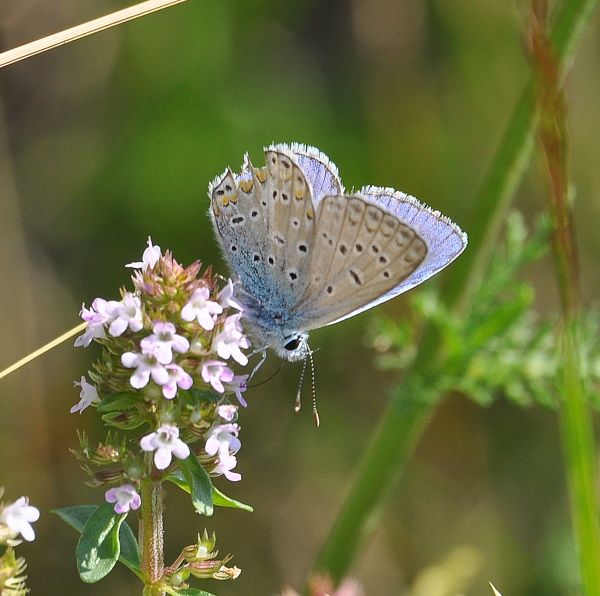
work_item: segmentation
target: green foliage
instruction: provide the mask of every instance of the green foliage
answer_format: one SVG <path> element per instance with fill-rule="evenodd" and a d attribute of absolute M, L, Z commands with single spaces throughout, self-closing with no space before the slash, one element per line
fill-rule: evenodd
<path fill-rule="evenodd" d="M 131 529 L 127 523 L 121 521 L 118 531 L 118 542 L 120 546 L 120 551 L 118 555 L 118 560 L 140 577 L 140 556 L 136 539 Z M 96 505 L 78 505 L 59 509 L 52 511 L 78 532 L 82 534 L 93 514 L 101 508 Z M 111 511 L 115 517 L 120 517 L 112 511 L 112 506 L 106 504 L 100 507 L 106 508 L 102 515 L 108 517 Z"/>
<path fill-rule="evenodd" d="M 191 489 L 190 494 L 195 511 L 200 514 L 210 516 L 213 514 L 212 490 L 212 484 L 207 472 L 199 463 L 197 458 L 193 453 L 187 458 L 179 461 L 179 465 L 188 485 Z"/>
<path fill-rule="evenodd" d="M 548 220 L 542 220 L 528 237 L 522 217 L 514 212 L 507 220 L 505 241 L 498 249 L 487 274 L 474 291 L 472 306 L 465 312 L 450 312 L 434 292 L 426 288 L 414 296 L 412 304 L 419 320 L 427 320 L 437 328 L 442 342 L 442 360 L 444 364 L 439 371 L 435 362 L 429 366 L 429 372 L 435 370 L 435 387 L 437 396 L 452 391 L 460 392 L 482 405 L 488 405 L 498 396 L 504 396 L 521 406 L 528 406 L 535 403 L 554 408 L 557 403 L 556 375 L 559 365 L 556 353 L 555 321 L 544 321 L 533 315 L 534 292 L 531 284 L 518 278 L 524 267 L 544 254 L 549 228 Z M 380 320 L 371 342 L 380 353 L 379 364 L 384 368 L 406 369 L 414 361 L 417 330 L 413 322 L 384 320 Z M 583 360 L 589 381 L 595 385 L 600 381 L 600 348 L 597 339 L 600 328 L 600 313 L 594 310 L 587 313 L 582 328 Z"/>
<path fill-rule="evenodd" d="M 125 514 L 116 514 L 111 504 L 105 503 L 97 508 L 90 516 L 84 526 L 76 550 L 77 568 L 82 581 L 89 583 L 94 583 L 104 578 L 113 568 L 120 556 L 120 550 L 119 529 L 125 518 Z"/>
<path fill-rule="evenodd" d="M 213 485 L 212 488 L 212 502 L 214 506 L 228 507 L 253 512 L 253 507 L 244 503 L 227 496 Z M 190 485 L 184 476 L 181 470 L 176 470 L 165 479 L 168 480 L 189 494 L 191 493 Z"/>

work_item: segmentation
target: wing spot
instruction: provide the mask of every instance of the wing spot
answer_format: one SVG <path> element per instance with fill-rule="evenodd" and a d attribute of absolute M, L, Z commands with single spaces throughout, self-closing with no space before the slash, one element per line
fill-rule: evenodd
<path fill-rule="evenodd" d="M 251 213 L 251 217 L 254 218 L 256 218 L 258 216 L 258 212 L 257 210 L 253 210 Z"/>
<path fill-rule="evenodd" d="M 268 257 L 268 262 L 270 265 L 274 265 L 274 261 L 275 262 L 273 257 L 271 256 Z"/>
<path fill-rule="evenodd" d="M 282 193 L 282 199 L 285 203 L 288 199 L 288 195 L 284 193 Z"/>
<path fill-rule="evenodd" d="M 290 165 L 287 161 L 283 161 L 281 162 L 283 166 L 287 169 L 291 168 L 290 167 Z"/>
<path fill-rule="evenodd" d="M 285 240 L 282 236 L 278 234 L 274 234 L 273 237 L 274 240 L 280 244 L 285 244 Z"/>
<path fill-rule="evenodd" d="M 265 206 L 267 205 L 267 202 L 263 200 L 262 202 L 261 200 L 262 205 Z"/>
<path fill-rule="evenodd" d="M 349 272 L 354 281 L 356 285 L 362 285 L 362 281 L 359 276 L 356 272 L 350 269 Z"/>
<path fill-rule="evenodd" d="M 222 196 L 226 193 L 225 192 L 223 189 L 219 189 L 215 191 L 215 194 L 218 196 Z"/>
<path fill-rule="evenodd" d="M 308 247 L 304 244 L 300 244 L 298 247 L 298 250 L 301 252 L 306 253 L 308 251 Z"/>
<path fill-rule="evenodd" d="M 291 280 L 291 281 L 295 281 L 297 279 L 298 275 L 296 272 L 292 271 L 291 270 L 288 274 Z"/>
<path fill-rule="evenodd" d="M 361 252 L 363 251 L 363 245 L 359 243 L 358 242 L 355 246 L 355 250 L 360 253 Z"/>
<path fill-rule="evenodd" d="M 273 156 L 271 161 L 272 161 L 273 164 L 276 164 L 276 158 L 277 157 Z"/>
<path fill-rule="evenodd" d="M 232 189 L 231 185 L 227 184 L 225 187 L 226 192 L 227 191 L 231 191 Z"/>
<path fill-rule="evenodd" d="M 343 244 L 341 244 L 339 248 L 341 254 L 344 255 L 347 253 L 347 247 Z"/>
<path fill-rule="evenodd" d="M 240 224 L 244 221 L 244 217 L 242 216 L 237 216 L 233 218 L 231 220 L 234 225 Z"/>
<path fill-rule="evenodd" d="M 383 273 L 383 277 L 387 279 L 390 277 L 390 273 L 388 271 L 384 271 Z"/>
<path fill-rule="evenodd" d="M 292 225 L 297 228 L 300 224 L 299 220 L 296 218 L 295 218 L 291 220 Z"/>
<path fill-rule="evenodd" d="M 236 252 L 238 249 L 237 245 L 233 244 L 231 246 L 231 250 L 232 252 Z"/>
<path fill-rule="evenodd" d="M 260 260 L 260 255 L 256 254 L 254 254 L 253 257 L 253 261 L 255 262 L 259 262 Z"/>
<path fill-rule="evenodd" d="M 277 190 L 274 190 L 272 194 L 273 199 L 276 199 L 277 195 Z"/>
<path fill-rule="evenodd" d="M 379 262 L 383 264 L 387 264 L 388 263 L 388 259 L 385 255 L 381 255 L 379 258 Z"/>
<path fill-rule="evenodd" d="M 328 294 L 332 294 L 333 292 L 333 288 L 332 286 L 328 286 L 326 290 Z"/>
<path fill-rule="evenodd" d="M 379 247 L 377 245 L 373 244 L 371 247 L 371 249 L 374 254 L 378 254 L 380 251 Z"/>

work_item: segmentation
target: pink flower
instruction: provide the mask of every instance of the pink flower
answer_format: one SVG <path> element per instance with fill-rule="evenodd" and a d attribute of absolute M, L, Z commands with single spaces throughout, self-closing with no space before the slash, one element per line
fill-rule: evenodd
<path fill-rule="evenodd" d="M 124 367 L 136 369 L 130 378 L 130 384 L 137 389 L 141 389 L 147 385 L 151 376 L 154 381 L 159 385 L 163 385 L 169 382 L 170 379 L 169 374 L 164 365 L 159 362 L 154 353 L 146 353 L 126 352 L 121 357 L 121 362 Z"/>
<path fill-rule="evenodd" d="M 169 379 L 162 387 L 163 396 L 167 399 L 173 399 L 177 392 L 177 387 L 178 387 L 184 390 L 191 388 L 193 381 L 192 377 L 179 366 L 175 364 L 169 364 L 165 366 L 169 376 Z"/>
<path fill-rule="evenodd" d="M 227 383 L 233 380 L 234 374 L 232 370 L 227 367 L 226 363 L 216 360 L 210 360 L 203 363 L 201 371 L 201 375 L 204 381 L 212 386 L 218 393 L 224 393 L 225 389 L 223 385 L 223 382 Z"/>
<path fill-rule="evenodd" d="M 215 350 L 220 357 L 226 360 L 231 357 L 243 367 L 249 362 L 247 356 L 241 352 L 241 348 L 245 349 L 251 346 L 244 333 L 239 321 L 241 313 L 227 318 L 223 326 L 223 330 L 217 334 L 213 341 L 213 345 Z"/>
<path fill-rule="evenodd" d="M 77 337 L 74 343 L 74 347 L 87 347 L 94 338 L 102 339 L 106 338 L 105 325 L 113 320 L 113 312 L 119 306 L 119 302 L 113 301 L 107 301 L 101 298 L 96 298 L 92 303 L 90 309 L 86 309 L 84 304 L 80 312 L 81 318 L 87 323 L 87 327 L 85 331 L 81 336 Z"/>
<path fill-rule="evenodd" d="M 125 266 L 130 268 L 140 269 L 144 272 L 149 269 L 153 269 L 160 258 L 162 256 L 160 246 L 153 246 L 150 235 L 147 242 L 148 247 L 144 251 L 142 261 L 129 263 Z"/>
<path fill-rule="evenodd" d="M 181 318 L 186 321 L 190 322 L 196 320 L 203 329 L 211 331 L 214 327 L 214 322 L 213 315 L 217 315 L 223 312 L 222 307 L 216 302 L 208 300 L 210 293 L 208 288 L 203 287 L 195 290 L 189 300 L 184 306 L 181 312 Z"/>
<path fill-rule="evenodd" d="M 240 426 L 234 423 L 217 425 L 212 428 L 205 445 L 205 450 L 207 454 L 214 455 L 218 453 L 221 459 L 226 458 L 232 453 L 236 453 L 241 448 L 241 443 L 238 437 Z"/>
<path fill-rule="evenodd" d="M 237 464 L 237 458 L 233 455 L 228 455 L 225 457 L 219 459 L 215 467 L 212 471 L 212 473 L 217 474 L 222 474 L 229 480 L 235 482 L 241 480 L 241 474 L 236 472 L 232 472 L 232 470 Z"/>
<path fill-rule="evenodd" d="M 95 386 L 87 382 L 85 376 L 82 376 L 80 381 L 75 381 L 73 385 L 81 387 L 80 397 L 80 401 L 70 409 L 70 413 L 81 412 L 94 403 L 99 403 L 100 399 L 97 390 Z"/>
<path fill-rule="evenodd" d="M 230 422 L 235 418 L 238 408 L 237 406 L 228 404 L 224 404 L 217 407 L 217 414 L 222 418 Z"/>
<path fill-rule="evenodd" d="M 247 402 L 241 394 L 247 390 L 247 383 L 249 375 L 235 375 L 232 380 L 232 381 L 225 384 L 225 388 L 227 392 L 234 392 L 238 401 L 243 407 L 247 407 Z"/>
<path fill-rule="evenodd" d="M 229 307 L 237 309 L 239 311 L 244 311 L 243 307 L 240 302 L 235 299 L 235 287 L 231 279 L 229 279 L 227 285 L 219 292 L 218 297 L 219 303 L 224 309 Z"/>
<path fill-rule="evenodd" d="M 154 463 L 157 469 L 162 470 L 166 468 L 170 465 L 173 455 L 179 459 L 186 459 L 190 454 L 190 450 L 187 444 L 182 441 L 179 437 L 179 430 L 176 426 L 169 424 L 163 424 L 156 431 L 145 436 L 140 440 L 140 445 L 143 451 L 150 452 L 155 450 Z"/>
<path fill-rule="evenodd" d="M 122 301 L 118 305 L 113 311 L 113 320 L 109 327 L 109 332 L 112 336 L 117 337 L 123 334 L 128 328 L 134 332 L 140 331 L 143 327 L 143 317 L 141 309 L 141 302 L 139 297 L 127 292 L 123 297 Z"/>
<path fill-rule="evenodd" d="M 137 510 L 141 504 L 141 498 L 133 485 L 126 484 L 121 486 L 108 489 L 105 493 L 105 500 L 109 503 L 115 503 L 114 507 L 114 511 L 119 514 L 127 513 L 131 510 Z"/>
<path fill-rule="evenodd" d="M 180 353 L 184 353 L 188 351 L 190 346 L 189 341 L 184 337 L 176 333 L 175 325 L 169 322 L 158 321 L 153 324 L 153 334 L 141 340 L 140 344 L 143 352 L 149 353 L 153 353 L 161 364 L 169 364 L 173 360 L 172 350 Z"/>
<path fill-rule="evenodd" d="M 29 505 L 28 498 L 23 496 L 13 503 L 5 507 L 0 513 L 0 523 L 4 524 L 15 536 L 19 534 L 27 541 L 32 542 L 35 538 L 35 533 L 30 523 L 39 520 L 40 513 L 37 508 Z"/>

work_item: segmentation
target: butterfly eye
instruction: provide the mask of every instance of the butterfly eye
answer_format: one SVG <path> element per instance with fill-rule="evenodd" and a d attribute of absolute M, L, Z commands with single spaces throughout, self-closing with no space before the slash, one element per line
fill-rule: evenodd
<path fill-rule="evenodd" d="M 285 344 L 284 348 L 289 351 L 291 352 L 296 350 L 300 345 L 300 339 L 296 337 Z"/>

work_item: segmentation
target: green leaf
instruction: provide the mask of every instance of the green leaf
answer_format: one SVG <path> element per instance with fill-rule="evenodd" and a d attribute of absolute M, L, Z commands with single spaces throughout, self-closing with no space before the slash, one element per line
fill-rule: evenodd
<path fill-rule="evenodd" d="M 103 398 L 101 403 L 97 406 L 97 410 L 101 413 L 106 413 L 127 410 L 134 406 L 140 399 L 136 394 L 129 392 L 120 392 L 107 397 Z"/>
<path fill-rule="evenodd" d="M 213 504 L 217 506 L 241 509 L 246 511 L 253 512 L 253 507 L 251 506 L 231 498 L 227 496 L 215 487 L 213 485 L 212 490 L 212 498 Z"/>
<path fill-rule="evenodd" d="M 87 583 L 94 583 L 105 577 L 113 568 L 119 558 L 120 552 L 119 529 L 126 516 L 125 514 L 115 514 L 112 504 L 106 503 L 97 508 L 88 519 L 84 527 L 76 548 L 76 555 L 78 571 L 82 580 Z"/>
<path fill-rule="evenodd" d="M 141 426 L 148 421 L 140 415 L 135 415 L 135 413 L 128 414 L 121 411 L 108 412 L 102 416 L 102 420 L 106 423 L 122 430 L 131 430 Z"/>
<path fill-rule="evenodd" d="M 206 471 L 200 464 L 196 456 L 193 453 L 185 459 L 179 460 L 179 466 L 191 491 L 190 492 L 194 508 L 197 513 L 209 516 L 213 514 L 212 489 L 212 483 Z"/>
<path fill-rule="evenodd" d="M 213 485 L 212 488 L 212 501 L 215 506 L 234 508 L 243 510 L 253 512 L 253 507 L 229 497 L 223 493 Z M 190 487 L 181 470 L 177 470 L 165 478 L 189 494 L 191 491 Z"/>
<path fill-rule="evenodd" d="M 121 523 L 119 530 L 119 542 L 121 546 L 121 551 L 119 557 L 119 561 L 141 578 L 141 573 L 140 569 L 141 563 L 137 541 L 133 532 L 127 523 Z M 85 526 L 89 519 L 95 511 L 100 507 L 96 505 L 81 505 L 58 509 L 53 511 L 57 515 L 78 532 L 82 533 Z"/>

